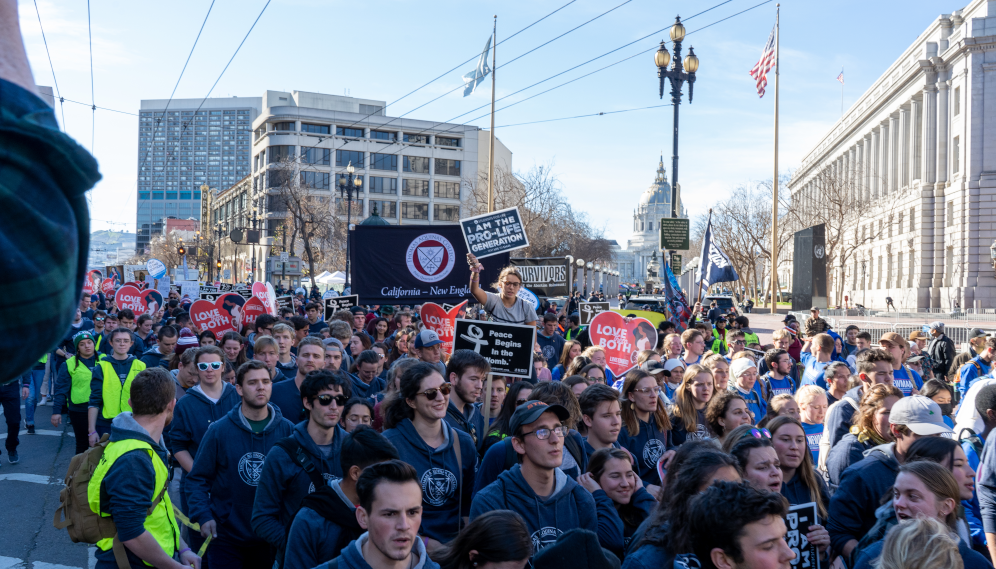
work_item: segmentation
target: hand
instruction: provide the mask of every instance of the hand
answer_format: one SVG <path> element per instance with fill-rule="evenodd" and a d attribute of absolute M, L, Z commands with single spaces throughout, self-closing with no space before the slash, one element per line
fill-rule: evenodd
<path fill-rule="evenodd" d="M 206 538 L 210 536 L 210 537 L 215 538 L 217 537 L 217 525 L 215 520 L 211 520 L 200 525 L 200 532 L 202 536 Z"/>
<path fill-rule="evenodd" d="M 51 417 L 51 424 L 55 427 L 57 428 L 61 426 L 62 418 L 61 414 L 57 414 L 53 413 Z"/>
<path fill-rule="evenodd" d="M 471 271 L 477 273 L 481 272 L 483 270 L 483 266 L 478 260 L 472 253 L 467 253 L 467 260 Z"/>
<path fill-rule="evenodd" d="M 99 436 L 98 434 L 94 432 L 95 433 L 90 433 L 88 436 L 88 443 L 89 447 L 94 447 L 99 441 Z"/>
<path fill-rule="evenodd" d="M 660 501 L 660 495 L 662 490 L 662 486 L 652 485 L 647 485 L 646 489 L 656 500 Z"/>
<path fill-rule="evenodd" d="M 829 532 L 821 525 L 816 524 L 810 526 L 806 537 L 809 542 L 817 546 L 821 552 L 825 552 L 830 547 L 830 541 Z"/>
<path fill-rule="evenodd" d="M 583 487 L 591 493 L 601 489 L 600 485 L 594 479 L 591 473 L 585 473 L 578 477 L 577 482 Z"/>
<path fill-rule="evenodd" d="M 661 457 L 660 461 L 664 468 L 667 469 L 669 465 L 670 461 L 675 455 L 676 451 L 672 449 L 665 452 Z"/>
<path fill-rule="evenodd" d="M 201 558 L 196 554 L 192 551 L 186 551 L 180 555 L 181 565 L 185 567 L 193 567 L 196 569 L 200 569 L 201 565 Z"/>
<path fill-rule="evenodd" d="M 22 387 L 21 398 L 25 400 L 29 397 L 30 392 L 29 387 Z"/>

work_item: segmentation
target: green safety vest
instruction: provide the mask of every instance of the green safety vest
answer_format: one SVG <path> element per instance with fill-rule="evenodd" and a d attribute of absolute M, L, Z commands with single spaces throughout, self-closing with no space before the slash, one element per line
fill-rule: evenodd
<path fill-rule="evenodd" d="M 38 363 L 42 363 L 43 364 L 47 363 L 48 359 L 48 353 L 45 353 L 38 361 Z"/>
<path fill-rule="evenodd" d="M 102 397 L 102 416 L 106 419 L 112 419 L 122 412 L 133 410 L 128 403 L 130 396 L 130 390 L 132 382 L 137 374 L 146 368 L 144 363 L 136 359 L 133 363 L 124 383 L 121 382 L 110 361 L 105 360 L 98 362 L 103 372 Z"/>
<path fill-rule="evenodd" d="M 141 450 L 148 452 L 153 464 L 155 475 L 154 495 L 150 498 L 150 502 L 155 500 L 159 493 L 169 482 L 166 466 L 148 443 L 137 439 L 128 439 L 108 444 L 88 484 L 87 495 L 89 506 L 93 512 L 103 517 L 110 517 L 109 513 L 102 511 L 100 502 L 102 481 L 116 460 L 127 452 Z M 168 492 L 162 492 L 162 498 L 145 520 L 144 527 L 156 540 L 168 556 L 173 557 L 178 548 L 180 531 L 173 513 L 173 508 Z M 113 548 L 113 537 L 100 540 L 96 544 L 103 552 Z"/>
<path fill-rule="evenodd" d="M 92 370 L 85 365 L 79 362 L 79 359 L 74 357 L 70 359 L 75 362 L 75 366 L 70 366 L 69 359 L 66 363 L 71 380 L 71 392 L 70 401 L 74 404 L 83 404 L 89 401 L 91 390 Z"/>

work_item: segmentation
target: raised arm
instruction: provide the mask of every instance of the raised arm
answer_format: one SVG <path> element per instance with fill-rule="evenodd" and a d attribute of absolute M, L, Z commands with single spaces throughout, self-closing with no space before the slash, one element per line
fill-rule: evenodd
<path fill-rule="evenodd" d="M 472 253 L 467 253 L 467 260 L 470 267 L 471 276 L 470 281 L 470 290 L 475 299 L 483 306 L 487 301 L 487 294 L 479 285 L 480 275 L 483 270 L 483 266 Z"/>

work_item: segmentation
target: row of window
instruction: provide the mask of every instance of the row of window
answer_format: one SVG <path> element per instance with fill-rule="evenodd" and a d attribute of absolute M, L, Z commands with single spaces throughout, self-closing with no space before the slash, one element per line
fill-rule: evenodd
<path fill-rule="evenodd" d="M 371 200 L 369 204 L 369 211 L 372 216 L 375 206 L 379 216 L 388 219 L 397 219 L 399 210 L 400 209 L 402 219 L 419 220 L 429 220 L 429 204 L 414 202 L 401 202 L 399 207 L 399 202 L 389 201 Z M 460 217 L 460 207 L 457 205 L 433 204 L 433 220 L 438 221 L 458 221 Z M 361 205 L 357 201 L 354 205 L 354 213 L 360 214 L 359 209 Z M 345 214 L 345 206 L 342 207 L 340 214 Z"/>
<path fill-rule="evenodd" d="M 174 200 L 178 199 L 183 200 L 201 200 L 201 191 L 185 192 L 174 192 L 176 191 L 164 192 L 159 191 L 157 192 L 139 191 L 139 200 L 161 200 L 165 199 L 170 200 Z"/>
<path fill-rule="evenodd" d="M 330 126 L 307 123 L 301 123 L 301 133 L 330 134 Z M 393 131 L 370 130 L 370 139 L 376 140 L 397 141 L 397 132 Z M 364 130 L 346 127 L 336 127 L 336 135 L 345 137 L 364 138 Z M 461 139 L 457 137 L 451 137 L 435 136 L 435 145 L 461 148 Z M 429 135 L 403 133 L 403 141 L 407 143 L 420 144 L 429 144 Z M 296 127 L 294 122 L 279 122 L 273 123 L 273 130 L 279 132 L 294 132 Z M 266 131 L 262 127 L 256 130 L 257 139 Z"/>
<path fill-rule="evenodd" d="M 365 153 L 361 151 L 337 150 L 335 163 L 336 167 L 346 167 L 351 165 L 355 168 L 365 169 Z M 307 148 L 301 147 L 301 163 L 316 165 L 329 165 L 331 157 L 331 149 Z M 370 170 L 397 171 L 398 163 L 398 154 L 370 153 Z M 404 156 L 402 171 L 412 173 L 429 174 L 430 158 L 426 157 L 418 157 Z M 290 145 L 277 145 L 267 147 L 267 162 L 271 164 L 292 159 L 295 147 Z M 461 168 L 460 160 L 435 158 L 435 175 L 460 176 Z M 259 169 L 262 152 L 254 158 L 254 171 Z"/>
<path fill-rule="evenodd" d="M 195 115 L 195 111 L 170 111 L 166 112 L 158 111 L 156 112 L 141 112 L 141 117 L 161 117 L 165 115 L 172 116 L 182 116 Z M 227 110 L 223 111 L 219 110 L 213 111 L 196 111 L 196 116 L 219 115 L 246 115 L 250 114 L 250 110 Z"/>

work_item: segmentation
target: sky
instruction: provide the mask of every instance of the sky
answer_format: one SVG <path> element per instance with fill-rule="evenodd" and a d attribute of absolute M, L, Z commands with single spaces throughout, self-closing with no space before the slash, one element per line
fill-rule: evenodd
<path fill-rule="evenodd" d="M 764 0 L 653 1 L 649 0 L 458 0 L 354 2 L 318 0 L 272 0 L 210 96 L 261 96 L 266 89 L 337 94 L 388 101 L 387 116 L 404 114 L 462 84 L 461 76 L 472 69 L 498 15 L 498 42 L 563 6 L 559 11 L 498 46 L 497 97 L 501 97 L 652 33 L 648 38 L 498 103 L 499 108 L 627 58 L 631 59 L 496 113 L 497 136 L 513 153 L 513 168 L 523 173 L 538 165 L 551 165 L 572 205 L 623 246 L 631 233 L 633 209 L 653 179 L 662 154 L 671 180 L 672 107 L 643 109 L 661 104 L 653 52 L 678 14 L 686 20 L 685 52 L 692 46 L 701 62 L 690 105 L 687 86 L 680 110 L 679 184 L 690 216 L 700 216 L 737 186 L 773 177 L 773 77 L 769 75 L 767 95 L 760 99 L 748 70 L 756 63 L 775 21 L 775 0 L 742 13 Z M 19 2 L 21 28 L 37 85 L 57 86 L 67 102 L 55 112 L 66 132 L 97 157 L 103 178 L 92 191 L 92 228 L 134 231 L 137 163 L 137 116 L 104 110 L 91 111 L 90 104 L 136 114 L 142 99 L 169 99 L 211 3 L 207 0 L 159 2 L 91 1 L 88 28 L 87 2 L 38 0 Z M 964 7 L 962 2 L 911 0 L 897 2 L 781 0 L 780 55 L 780 173 L 790 173 L 841 115 L 841 84 L 835 80 L 843 68 L 845 109 L 855 102 L 938 15 Z M 175 98 L 204 98 L 262 10 L 267 0 L 215 0 L 202 34 L 176 90 Z M 411 113 L 410 118 L 445 121 L 490 101 L 490 79 L 468 98 L 458 90 Z M 507 125 L 630 109 L 641 110 L 518 126 Z M 579 28 L 502 68 L 504 63 L 582 24 Z M 405 98 L 401 97 L 455 66 L 453 71 Z M 51 57 L 50 65 L 39 24 L 39 13 Z M 470 123 L 487 128 L 488 117 Z M 485 113 L 480 110 L 456 122 Z"/>

